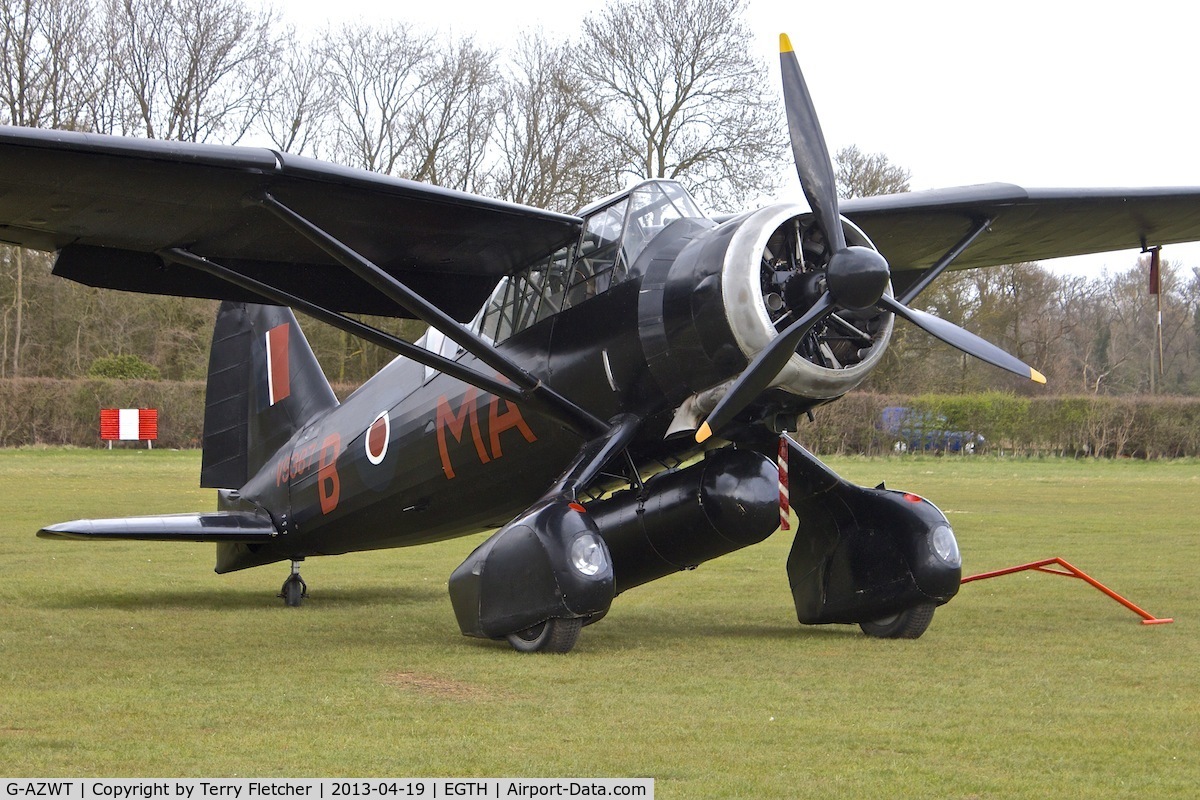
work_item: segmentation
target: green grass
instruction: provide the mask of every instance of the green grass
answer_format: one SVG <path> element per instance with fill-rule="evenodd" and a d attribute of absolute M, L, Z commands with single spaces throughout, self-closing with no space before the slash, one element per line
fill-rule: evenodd
<path fill-rule="evenodd" d="M 207 509 L 213 493 L 195 488 L 200 458 L 193 452 L 0 451 L 4 514 L 0 527 L 0 774 L 7 776 L 650 776 L 659 797 L 1192 798 L 1200 782 L 1200 580 L 1200 464 L 943 459 L 833 460 L 831 465 L 859 483 L 886 483 L 927 495 L 946 512 L 957 530 L 968 574 L 1061 555 L 1153 613 L 1177 618 L 1173 625 L 1150 626 L 1079 581 L 1032 573 L 968 584 L 918 642 L 871 641 L 849 626 L 802 628 L 795 623 L 784 571 L 789 535 L 627 593 L 568 657 L 532 657 L 458 635 L 444 582 L 478 538 L 412 549 L 310 560 L 304 569 L 313 596 L 301 609 L 286 609 L 274 595 L 287 572 L 284 564 L 217 577 L 210 545 L 48 542 L 32 536 L 40 525 L 72 518 Z"/>

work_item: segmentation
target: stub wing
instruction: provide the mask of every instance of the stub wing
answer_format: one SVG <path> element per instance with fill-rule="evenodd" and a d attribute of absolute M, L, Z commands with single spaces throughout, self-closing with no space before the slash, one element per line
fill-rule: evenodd
<path fill-rule="evenodd" d="M 104 539 L 147 541 L 177 541 L 235 543 L 264 543 L 277 536 L 278 532 L 267 516 L 247 512 L 213 512 L 209 513 L 181 514 L 105 519 L 86 519 L 60 523 L 41 529 L 37 535 L 42 538 L 83 540 Z"/>

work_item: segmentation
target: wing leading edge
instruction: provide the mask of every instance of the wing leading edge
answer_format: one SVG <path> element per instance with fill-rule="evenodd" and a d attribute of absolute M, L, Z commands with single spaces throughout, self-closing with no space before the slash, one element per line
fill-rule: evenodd
<path fill-rule="evenodd" d="M 133 291 L 245 301 L 258 299 L 213 277 L 177 264 L 166 265 L 155 253 L 176 246 L 338 311 L 406 316 L 405 312 L 347 274 L 328 256 L 251 200 L 266 191 L 461 320 L 476 312 L 499 277 L 526 266 L 578 235 L 580 219 L 264 149 L 169 142 L 26 128 L 0 127 L 0 241 L 60 254 L 55 273 L 89 285 Z"/>
<path fill-rule="evenodd" d="M 849 200 L 841 205 L 842 214 L 864 230 L 889 262 L 899 284 L 930 266 L 981 221 L 991 220 L 986 231 L 951 265 L 952 270 L 1095 253 L 1200 240 L 1200 187 L 1117 189 L 1025 189 L 1016 185 L 998 183 Z"/>
<path fill-rule="evenodd" d="M 173 247 L 187 249 L 265 283 L 337 311 L 403 316 L 408 314 L 357 280 L 316 247 L 251 200 L 266 191 L 395 276 L 450 315 L 465 321 L 477 310 L 500 276 L 519 270 L 579 235 L 580 219 L 259 148 L 217 146 L 0 126 L 0 241 L 60 253 L 54 273 L 89 285 L 151 293 L 258 302 L 261 298 L 187 266 L 166 263 L 155 253 Z M 986 184 L 845 201 L 840 211 L 867 233 L 889 261 L 899 289 L 933 263 L 984 219 L 989 227 L 950 267 L 960 269 L 1158 245 L 1200 240 L 1200 187 L 1149 189 L 1026 189 L 1010 184 Z"/>

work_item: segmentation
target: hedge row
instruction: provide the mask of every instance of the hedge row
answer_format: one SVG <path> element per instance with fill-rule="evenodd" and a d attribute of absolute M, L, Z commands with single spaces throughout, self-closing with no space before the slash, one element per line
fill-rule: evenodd
<path fill-rule="evenodd" d="M 106 446 L 99 437 L 99 411 L 103 408 L 156 408 L 159 413 L 159 438 L 153 446 L 176 449 L 198 448 L 202 439 L 206 383 L 198 381 L 75 379 L 18 378 L 0 380 L 0 448 L 36 445 L 94 447 Z M 335 385 L 334 390 L 340 398 L 348 394 L 356 387 Z"/>
<path fill-rule="evenodd" d="M 1028 398 L 996 393 L 973 395 L 930 395 L 910 397 L 855 393 L 815 410 L 813 423 L 802 422 L 797 438 L 818 453 L 886 455 L 895 451 L 898 442 L 911 443 L 914 420 L 922 435 L 916 439 L 938 451 L 951 441 L 975 441 L 975 451 L 1027 455 L 1169 458 L 1200 456 L 1200 398 L 1118 397 L 1064 397 Z M 203 382 L 28 379 L 0 379 L 0 446 L 55 445 L 102 446 L 98 427 L 99 408 L 150 407 L 159 409 L 159 447 L 196 448 L 201 441 L 205 387 Z M 899 432 L 884 425 L 885 408 L 905 408 L 906 430 Z"/>
<path fill-rule="evenodd" d="M 41 444 L 47 445 L 102 446 L 99 434 L 99 409 L 104 408 L 157 408 L 159 413 L 159 437 L 154 446 L 170 448 L 192 448 L 199 447 L 202 435 L 205 386 L 204 382 L 90 379 L 66 380 L 30 378 L 0 380 L 0 446 L 8 447 Z"/>
<path fill-rule="evenodd" d="M 802 424 L 798 435 L 819 453 L 882 454 L 905 449 L 954 450 L 960 443 L 972 441 L 976 452 L 1027 455 L 1159 458 L 1200 457 L 1200 397 L 1018 397 L 999 393 L 900 397 L 856 393 L 814 411 L 814 424 Z M 884 425 L 885 408 L 905 408 L 901 416 L 911 422 L 901 432 Z M 914 427 L 924 435 L 913 435 Z"/>

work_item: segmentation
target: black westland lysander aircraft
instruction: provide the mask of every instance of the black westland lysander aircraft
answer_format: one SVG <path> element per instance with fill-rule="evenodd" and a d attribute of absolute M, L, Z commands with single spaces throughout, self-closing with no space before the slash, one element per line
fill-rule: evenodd
<path fill-rule="evenodd" d="M 309 556 L 414 545 L 500 528 L 455 570 L 448 584 L 463 634 L 507 640 L 518 650 L 566 652 L 622 591 L 762 540 L 777 530 L 788 499 L 800 522 L 786 568 L 801 623 L 859 623 L 870 636 L 915 638 L 959 588 L 960 560 L 952 529 L 936 506 L 912 494 L 846 483 L 785 434 L 804 413 L 855 388 L 881 360 L 897 315 L 969 354 L 1036 381 L 1039 373 L 973 334 L 907 305 L 944 270 L 1200 239 L 1200 189 L 1033 191 L 997 184 L 839 202 L 826 145 L 795 57 L 782 36 L 784 94 L 796 166 L 811 209 L 781 203 L 721 220 L 707 218 L 678 183 L 652 180 L 567 217 L 262 149 L 207 146 L 17 128 L 0 129 L 0 240 L 58 253 L 54 273 L 97 287 L 221 299 L 209 365 L 201 485 L 218 489 L 219 512 L 71 522 L 43 528 L 41 537 L 217 542 L 218 573 L 290 559 L 293 571 L 281 594 L 293 606 L 307 593 L 297 563 Z M 400 356 L 339 405 L 288 306 L 390 349 Z M 431 328 L 415 346 L 361 324 L 346 312 L 420 318 Z"/>

